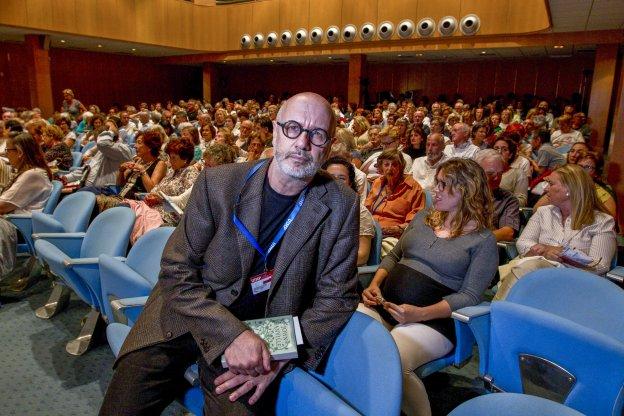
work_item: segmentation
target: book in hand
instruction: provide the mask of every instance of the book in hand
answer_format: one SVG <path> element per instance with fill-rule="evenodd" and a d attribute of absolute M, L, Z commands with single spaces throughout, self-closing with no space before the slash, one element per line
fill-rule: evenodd
<path fill-rule="evenodd" d="M 272 360 L 278 361 L 283 360 L 294 359 L 298 357 L 297 346 L 303 344 L 299 321 L 297 317 L 287 315 L 283 316 L 271 317 L 244 321 L 256 335 L 260 336 L 268 345 Z M 229 368 L 224 355 L 221 358 L 221 363 L 223 368 Z"/>
<path fill-rule="evenodd" d="M 161 191 L 158 192 L 159 196 L 163 199 L 163 206 L 165 211 L 168 212 L 174 212 L 178 214 L 178 215 L 182 215 L 183 211 L 178 205 L 173 202 L 169 196 L 165 194 Z"/>
<path fill-rule="evenodd" d="M 589 256 L 582 252 L 572 248 L 568 247 L 564 247 L 560 255 L 563 263 L 570 265 L 577 268 L 590 268 L 594 267 L 598 264 L 600 260 L 595 260 Z"/>

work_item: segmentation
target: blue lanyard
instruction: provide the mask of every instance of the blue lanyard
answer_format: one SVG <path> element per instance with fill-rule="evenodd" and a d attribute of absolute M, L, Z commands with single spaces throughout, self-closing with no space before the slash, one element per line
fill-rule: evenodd
<path fill-rule="evenodd" d="M 305 200 L 308 188 L 306 187 L 301 193 L 295 205 L 291 211 L 288 217 L 277 233 L 266 251 L 262 248 L 256 239 L 236 215 L 236 208 L 239 204 L 242 193 L 239 193 L 235 206 L 234 212 L 232 216 L 234 223 L 239 230 L 255 248 L 264 259 L 265 268 L 267 267 L 269 255 L 271 252 L 283 237 L 290 225 L 298 214 Z M 254 166 L 247 174 L 245 178 L 245 185 L 253 175 L 261 168 L 265 161 L 262 161 Z"/>

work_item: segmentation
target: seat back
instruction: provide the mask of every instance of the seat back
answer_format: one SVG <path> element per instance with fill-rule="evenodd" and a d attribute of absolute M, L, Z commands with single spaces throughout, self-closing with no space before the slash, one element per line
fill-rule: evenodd
<path fill-rule="evenodd" d="M 624 343 L 624 315 L 613 312 L 624 311 L 624 292 L 615 284 L 603 278 L 581 270 L 569 268 L 548 268 L 534 271 L 526 275 L 513 286 L 505 301 L 520 304 L 548 312 L 613 337 Z"/>
<path fill-rule="evenodd" d="M 90 192 L 77 192 L 65 197 L 56 208 L 52 216 L 63 225 L 64 231 L 68 233 L 73 232 L 85 232 L 95 204 L 96 198 L 94 194 Z"/>
<path fill-rule="evenodd" d="M 390 334 L 380 323 L 360 312 L 355 312 L 338 336 L 332 347 L 323 373 L 310 372 L 342 399 L 362 414 L 369 415 L 399 415 L 402 389 L 402 377 L 400 360 L 398 350 Z"/>
<path fill-rule="evenodd" d="M 529 273 L 514 286 L 504 301 L 494 302 L 491 307 L 488 363 L 485 376 L 497 387 L 505 391 L 537 395 L 565 404 L 587 415 L 621 415 L 624 403 L 624 317 L 621 312 L 624 307 L 624 291 L 607 280 L 592 274 L 574 269 L 555 269 L 549 268 Z"/>
<path fill-rule="evenodd" d="M 138 240 L 131 249 L 127 257 L 126 264 L 136 272 L 146 279 L 153 287 L 156 284 L 160 270 L 160 260 L 165 246 L 169 238 L 175 229 L 175 227 L 162 227 L 151 230 L 140 238 Z"/>
<path fill-rule="evenodd" d="M 60 198 L 61 192 L 63 186 L 61 182 L 53 179 L 52 184 L 52 190 L 50 196 L 47 201 L 42 211 L 43 213 L 48 214 L 52 214 L 57 205 Z"/>
<path fill-rule="evenodd" d="M 88 258 L 97 257 L 102 254 L 107 254 L 111 256 L 125 256 L 130 236 L 135 220 L 135 214 L 130 208 L 124 207 L 116 207 L 107 210 L 98 215 L 93 221 L 87 230 L 81 249 L 81 258 Z"/>
<path fill-rule="evenodd" d="M 377 265 L 381 263 L 381 256 L 383 236 L 382 230 L 380 225 L 377 220 L 373 219 L 373 223 L 375 228 L 375 235 L 371 243 L 371 249 L 367 265 L 372 266 Z"/>
<path fill-rule="evenodd" d="M 81 165 L 82 159 L 82 152 L 76 151 L 71 151 L 73 160 L 72 163 L 72 167 L 78 167 Z"/>

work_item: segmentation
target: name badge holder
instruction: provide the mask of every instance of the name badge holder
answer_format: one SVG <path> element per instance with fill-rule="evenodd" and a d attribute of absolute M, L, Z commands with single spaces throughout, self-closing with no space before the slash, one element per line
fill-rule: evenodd
<path fill-rule="evenodd" d="M 242 191 L 238 195 L 232 217 L 234 223 L 239 230 L 264 259 L 264 272 L 250 278 L 253 294 L 256 295 L 270 289 L 274 269 L 267 270 L 268 259 L 271 252 L 282 239 L 290 225 L 299 213 L 307 195 L 308 188 L 306 187 L 301 193 L 288 217 L 282 225 L 265 252 L 253 235 L 236 215 L 236 208 L 241 200 Z M 254 166 L 247 174 L 245 178 L 245 185 L 253 175 L 261 168 L 265 161 L 262 161 Z"/>

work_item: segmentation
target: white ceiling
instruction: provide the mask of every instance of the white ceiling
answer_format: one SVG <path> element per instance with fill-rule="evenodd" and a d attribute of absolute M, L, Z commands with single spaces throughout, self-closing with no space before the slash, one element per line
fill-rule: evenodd
<path fill-rule="evenodd" d="M 624 0 L 549 0 L 553 25 L 552 32 L 574 32 L 588 30 L 624 29 Z M 445 60 L 476 60 L 492 58 L 533 57 L 547 57 L 569 56 L 590 52 L 595 49 L 595 45 L 565 45 L 560 49 L 544 46 L 489 49 L 485 51 L 469 49 L 446 51 L 427 51 L 420 56 L 413 52 L 406 53 L 399 57 L 397 53 L 368 54 L 369 62 L 425 62 Z M 193 54 L 198 52 L 187 50 L 151 45 L 147 45 L 54 33 L 42 33 L 50 35 L 51 47 L 115 53 L 149 57 L 158 57 Z M 293 57 L 276 59 L 274 63 L 305 63 L 325 61 L 339 62 L 348 60 L 348 56 L 336 56 L 329 59 L 326 55 L 316 57 Z M 24 35 L 33 31 L 0 26 L 0 41 L 23 41 Z M 271 62 L 267 59 L 245 60 L 245 64 L 265 64 Z M 241 63 L 241 60 L 230 63 Z"/>

